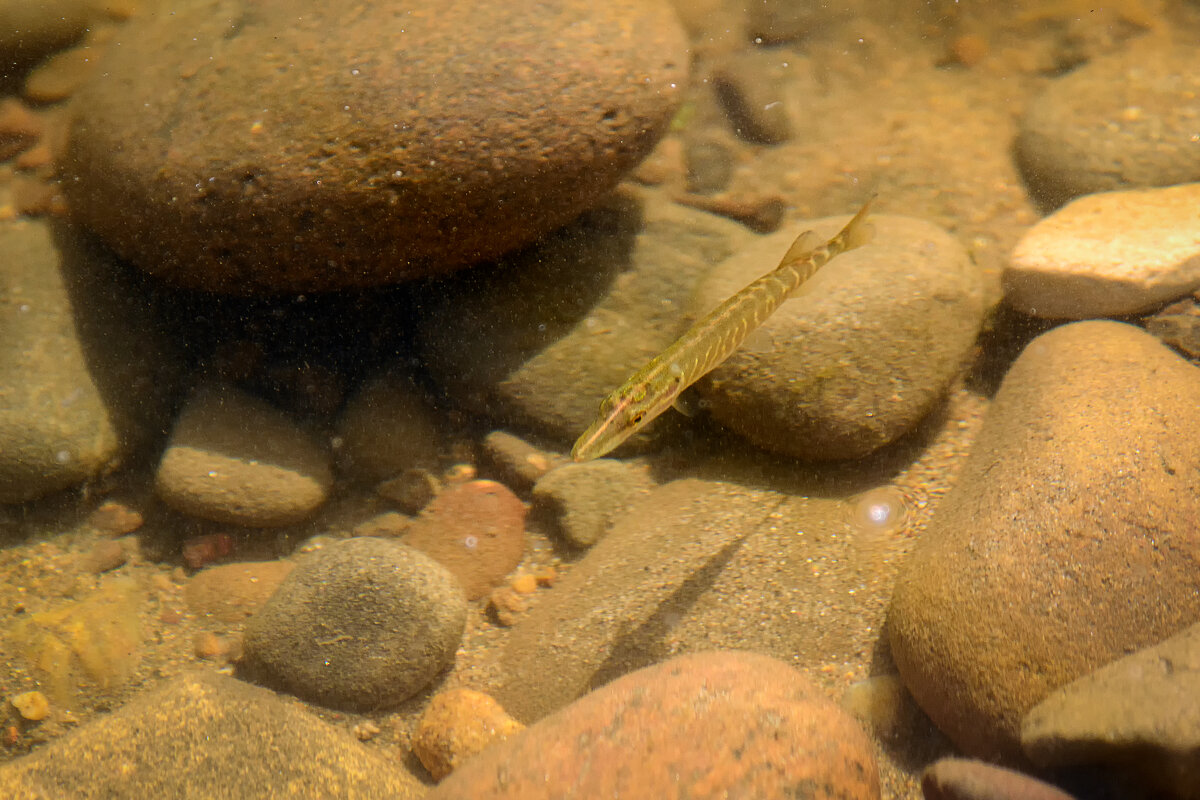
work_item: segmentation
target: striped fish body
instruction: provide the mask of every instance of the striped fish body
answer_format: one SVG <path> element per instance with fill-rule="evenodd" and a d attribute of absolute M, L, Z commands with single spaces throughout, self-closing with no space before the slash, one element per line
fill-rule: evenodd
<path fill-rule="evenodd" d="M 572 449 L 572 460 L 584 461 L 599 457 L 609 452 L 672 405 L 680 393 L 731 355 L 747 337 L 807 280 L 834 257 L 869 242 L 870 227 L 866 220 L 870 205 L 868 201 L 837 235 L 821 245 L 813 231 L 806 231 L 797 238 L 775 269 L 752 282 L 719 305 L 602 401 L 597 418 L 579 438 Z"/>

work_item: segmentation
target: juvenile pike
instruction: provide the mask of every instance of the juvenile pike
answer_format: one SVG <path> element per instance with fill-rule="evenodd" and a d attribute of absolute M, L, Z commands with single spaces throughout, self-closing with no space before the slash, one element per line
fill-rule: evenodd
<path fill-rule="evenodd" d="M 812 230 L 800 234 L 775 269 L 750 283 L 688 329 L 682 336 L 634 374 L 622 385 L 601 402 L 598 417 L 573 445 L 572 457 L 577 463 L 605 455 L 673 404 L 680 393 L 731 355 L 750 332 L 754 330 L 819 269 L 837 255 L 865 244 L 871 237 L 871 226 L 865 221 L 872 201 L 868 201 L 839 233 L 822 245 Z"/>

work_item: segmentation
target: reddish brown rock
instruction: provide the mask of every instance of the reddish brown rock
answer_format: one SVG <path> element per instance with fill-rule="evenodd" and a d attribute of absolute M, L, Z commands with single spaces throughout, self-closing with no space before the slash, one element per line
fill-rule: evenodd
<path fill-rule="evenodd" d="M 406 280 L 492 259 L 564 224 L 604 194 L 651 149 L 669 123 L 684 84 L 689 60 L 685 39 L 668 3 L 642 0 L 480 2 L 476 0 L 340 5 L 308 0 L 196 0 L 173 3 L 170 14 L 148 14 L 130 21 L 105 54 L 102 70 L 80 94 L 64 167 L 72 212 L 126 258 L 181 285 L 238 293 L 325 290 Z"/>
<path fill-rule="evenodd" d="M 237 622 L 249 617 L 262 606 L 292 569 L 295 564 L 285 561 L 235 563 L 213 567 L 200 572 L 187 583 L 184 596 L 190 612 L 200 615 L 209 614 L 222 621 Z"/>
<path fill-rule="evenodd" d="M 478 480 L 448 488 L 439 495 L 410 527 L 404 541 L 428 554 L 448 569 L 461 582 L 468 599 L 481 598 L 521 562 L 525 546 L 524 522 L 526 510 L 522 502 L 506 487 L 494 481 Z"/>
<path fill-rule="evenodd" d="M 813 800 L 878 798 L 880 789 L 871 744 L 857 724 L 799 672 L 771 657 L 745 652 L 709 652 L 683 656 L 624 676 L 546 718 L 513 739 L 487 749 L 453 773 L 428 795 L 428 800 L 456 798 L 536 800 L 569 797 L 689 798 L 699 800 L 735 797 L 803 797 Z"/>

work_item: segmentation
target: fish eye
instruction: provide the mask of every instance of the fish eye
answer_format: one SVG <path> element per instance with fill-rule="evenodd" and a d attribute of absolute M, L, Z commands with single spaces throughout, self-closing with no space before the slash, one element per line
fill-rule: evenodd
<path fill-rule="evenodd" d="M 633 424 L 637 424 L 641 422 L 645 415 L 645 411 L 640 411 L 631 417 L 631 421 Z"/>

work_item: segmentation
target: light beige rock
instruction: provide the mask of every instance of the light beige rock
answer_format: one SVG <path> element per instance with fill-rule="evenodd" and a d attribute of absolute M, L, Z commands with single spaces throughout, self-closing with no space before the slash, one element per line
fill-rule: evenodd
<path fill-rule="evenodd" d="M 305 519 L 323 503 L 333 482 L 325 449 L 281 410 L 230 385 L 207 383 L 194 391 L 177 421 L 159 465 L 155 481 L 157 494 L 170 506 L 185 513 L 220 522 L 263 527 L 291 524 Z"/>
<path fill-rule="evenodd" d="M 1002 277 L 1006 302 L 1022 312 L 1046 318 L 1078 319 L 1136 314 L 1185 295 L 1200 287 L 1200 216 L 1195 212 L 1200 203 L 1200 182 L 1163 188 L 1109 192 L 1081 197 L 1035 225 L 1018 244 Z"/>

